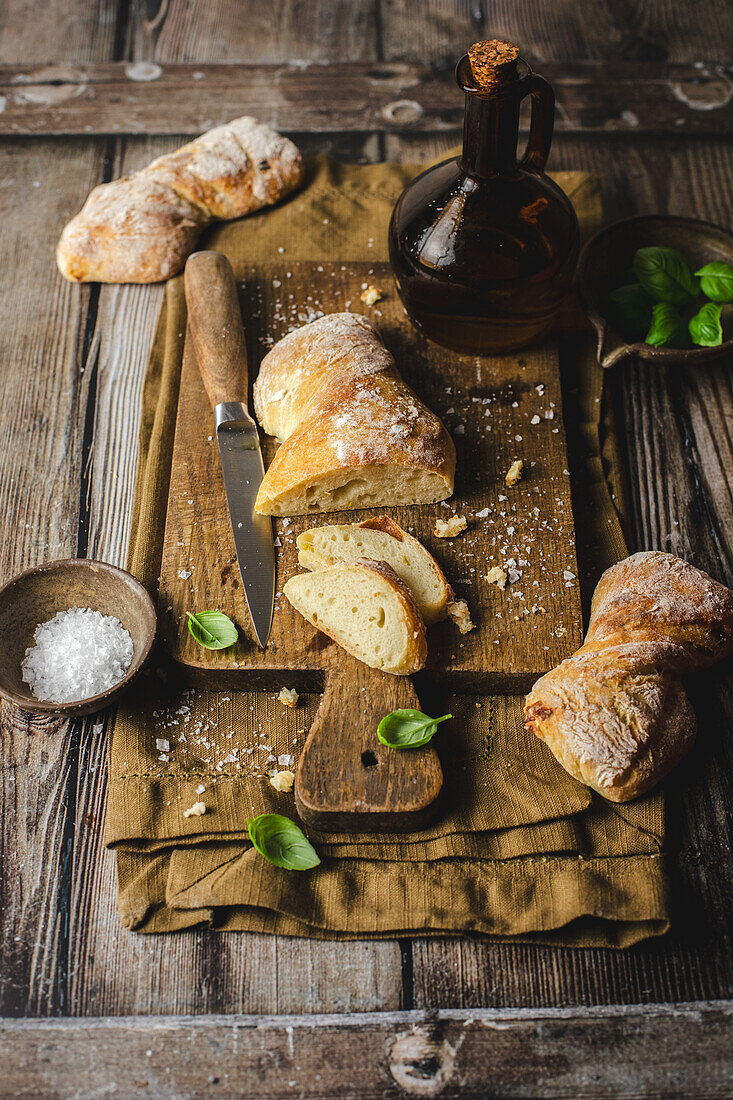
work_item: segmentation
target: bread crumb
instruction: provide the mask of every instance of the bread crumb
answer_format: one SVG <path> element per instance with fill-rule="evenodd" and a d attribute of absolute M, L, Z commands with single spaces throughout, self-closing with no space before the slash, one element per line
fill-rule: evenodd
<path fill-rule="evenodd" d="M 486 575 L 486 579 L 489 583 L 494 584 L 501 590 L 505 590 L 507 581 L 507 573 L 501 566 L 493 566 Z"/>
<path fill-rule="evenodd" d="M 434 533 L 437 538 L 451 538 L 456 536 L 466 529 L 467 525 L 467 520 L 465 516 L 452 515 L 446 521 L 439 518 L 435 521 Z"/>
<path fill-rule="evenodd" d="M 269 780 L 270 784 L 279 792 L 289 792 L 293 787 L 295 775 L 292 771 L 286 770 L 272 775 Z"/>
<path fill-rule="evenodd" d="M 360 300 L 368 306 L 372 306 L 383 298 L 383 294 L 380 288 L 370 284 L 360 295 Z"/>
<path fill-rule="evenodd" d="M 285 706 L 291 708 L 295 708 L 297 705 L 299 696 L 297 691 L 286 687 L 282 687 L 277 697 L 280 702 Z"/>
<path fill-rule="evenodd" d="M 447 608 L 447 613 L 449 617 L 455 624 L 458 628 L 461 634 L 466 634 L 476 628 L 472 621 L 466 600 L 457 600 L 449 604 Z"/>
<path fill-rule="evenodd" d="M 505 482 L 507 486 L 513 486 L 521 481 L 524 463 L 522 459 L 517 459 L 512 464 L 505 477 Z"/>
<path fill-rule="evenodd" d="M 189 818 L 193 816 L 202 816 L 207 812 L 207 808 L 204 802 L 198 801 L 192 805 L 189 809 L 183 811 L 183 818 Z"/>

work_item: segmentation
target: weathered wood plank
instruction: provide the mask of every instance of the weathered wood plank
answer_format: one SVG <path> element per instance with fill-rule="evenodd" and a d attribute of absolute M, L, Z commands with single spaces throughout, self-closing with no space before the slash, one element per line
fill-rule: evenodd
<path fill-rule="evenodd" d="M 52 61 L 77 62 L 110 59 L 115 56 L 115 44 L 118 28 L 118 0 L 48 0 L 41 9 L 35 0 L 8 0 L 0 12 L 0 61 L 15 62 L 22 60 L 26 64 L 42 64 Z"/>
<path fill-rule="evenodd" d="M 730 42 L 733 35 L 733 12 L 730 7 L 715 0 L 699 0 L 694 4 L 681 4 L 674 0 L 649 0 L 629 6 L 616 0 L 594 0 L 591 19 L 586 4 L 573 0 L 555 0 L 550 4 L 518 3 L 514 0 L 484 0 L 473 5 L 482 15 L 486 35 L 505 37 L 520 44 L 530 58 L 537 61 L 573 61 L 577 59 L 609 59 L 645 62 L 668 62 L 693 61 L 726 63 L 730 61 Z M 389 0 L 390 4 L 409 9 L 409 0 Z M 429 0 L 441 6 L 451 7 L 454 0 Z"/>
<path fill-rule="evenodd" d="M 147 133 L 152 134 L 195 134 L 242 114 L 251 114 L 277 128 L 292 132 L 371 131 L 418 133 L 461 129 L 463 101 L 451 74 L 415 62 L 338 61 L 322 62 L 310 61 L 278 64 L 113 62 L 92 65 L 0 66 L 0 92 L 6 103 L 0 118 L 0 133 L 34 135 Z M 733 82 L 729 71 L 720 66 L 658 65 L 629 62 L 544 62 L 541 71 L 553 85 L 557 96 L 557 131 L 696 134 L 729 134 L 733 121 Z"/>
<path fill-rule="evenodd" d="M 54 249 L 61 227 L 76 207 L 78 197 L 104 178 L 106 143 L 73 138 L 63 143 L 6 141 L 0 150 L 0 245 L 4 259 L 0 275 L 0 292 L 4 308 L 0 347 L 4 371 L 0 426 L 0 579 L 40 561 L 76 555 L 84 509 L 79 488 L 88 451 L 88 413 L 94 402 L 94 364 L 85 362 L 86 345 L 96 308 L 97 289 L 69 287 L 55 270 Z M 0 713 L 3 769 L 0 815 L 0 1011 L 9 1014 L 50 1014 L 65 1010 L 67 925 L 73 807 L 67 794 L 75 781 L 78 753 L 76 729 L 69 723 L 30 717 L 5 706 Z M 109 0 L 91 4 L 70 0 L 52 0 L 43 8 L 23 1 L 4 5 L 0 19 L 0 58 L 5 61 L 102 60 L 113 58 L 118 5 Z"/>
<path fill-rule="evenodd" d="M 272 1017 L 252 1016 L 176 1017 L 91 1020 L 6 1021 L 0 1025 L 0 1062 L 3 1066 L 3 1091 L 19 1099 L 41 1096 L 92 1098 L 111 1092 L 155 1098 L 213 1096 L 287 1098 L 292 1096 L 367 1100 L 409 1096 L 574 1098 L 728 1097 L 733 1083 L 733 1003 L 720 1002 L 585 1010 L 525 1010 Z"/>
<path fill-rule="evenodd" d="M 191 4 L 186 0 L 148 0 L 139 6 L 130 27 L 130 41 L 126 56 L 158 62 L 210 62 L 233 61 L 261 64 L 295 58 L 306 58 L 310 61 L 345 59 L 354 60 L 375 57 L 376 7 L 375 2 L 354 4 L 349 0 L 270 0 L 265 6 L 257 0 L 220 0 L 215 4 Z"/>
<path fill-rule="evenodd" d="M 86 453 L 85 415 L 93 394 L 94 370 L 82 370 L 82 352 L 94 290 L 71 287 L 58 276 L 53 257 L 57 234 L 79 192 L 85 191 L 102 177 L 103 158 L 90 142 L 74 139 L 60 148 L 53 142 L 9 143 L 1 149 L 3 186 L 0 190 L 0 246 L 6 259 L 0 270 L 0 292 L 4 307 L 0 354 L 4 365 L 3 400 L 0 411 L 0 573 L 3 583 L 13 574 L 40 561 L 76 555 L 81 507 L 79 486 Z M 58 1011 L 64 955 L 68 843 L 73 816 L 68 812 L 67 791 L 75 770 L 71 724 L 23 716 L 8 706 L 3 711 L 0 728 L 3 744 L 3 789 L 0 819 L 2 870 L 0 877 L 0 1004 L 4 1013 L 42 1013 Z"/>

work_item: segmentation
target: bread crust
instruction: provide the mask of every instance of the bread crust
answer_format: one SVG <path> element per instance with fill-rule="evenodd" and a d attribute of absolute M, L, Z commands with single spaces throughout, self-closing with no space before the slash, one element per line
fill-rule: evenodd
<path fill-rule="evenodd" d="M 437 562 L 423 544 L 403 529 L 387 515 L 380 515 L 358 523 L 311 528 L 300 533 L 296 540 L 299 552 L 299 562 L 305 569 L 322 569 L 339 560 L 353 560 L 341 557 L 337 549 L 332 557 L 322 554 L 313 544 L 313 538 L 318 531 L 337 532 L 362 529 L 378 531 L 392 538 L 398 543 L 413 548 L 422 566 L 429 572 L 438 594 L 435 599 L 418 605 L 427 626 L 447 618 L 449 607 L 455 599 L 454 593 Z M 415 596 L 415 592 L 405 578 L 400 577 Z M 380 560 L 377 556 L 363 560 Z"/>
<path fill-rule="evenodd" d="M 411 675 L 424 667 L 427 657 L 427 646 L 425 624 L 419 609 L 410 590 L 386 562 L 367 559 L 358 559 L 349 563 L 339 563 L 319 572 L 326 573 L 337 583 L 340 574 L 352 573 L 354 569 L 364 570 L 375 574 L 385 581 L 400 604 L 405 620 L 407 635 L 407 650 L 401 663 L 398 667 L 385 668 L 381 670 L 393 675 Z M 320 619 L 316 622 L 294 604 L 299 613 L 315 628 L 330 637 L 349 652 L 337 636 L 328 629 Z M 305 575 L 300 574 L 288 580 L 283 587 L 283 594 L 290 600 L 289 587 L 292 593 L 292 583 Z M 370 667 L 379 667 L 375 664 Z"/>
<path fill-rule="evenodd" d="M 686 754 L 694 740 L 697 722 L 678 675 L 704 668 L 733 652 L 733 592 L 703 572 L 672 555 L 654 551 L 633 555 L 604 572 L 594 594 L 588 631 L 582 648 L 536 682 L 525 703 L 525 727 L 543 740 L 570 774 L 613 802 L 625 802 L 648 791 Z"/>
<path fill-rule="evenodd" d="M 57 263 L 62 274 L 72 282 L 149 283 L 167 279 L 182 269 L 200 234 L 212 220 L 240 217 L 277 201 L 298 186 L 303 176 L 302 158 L 294 143 L 247 115 L 212 130 L 174 152 L 158 158 L 139 173 L 94 188 L 80 212 L 65 227 L 57 248 Z"/>
<path fill-rule="evenodd" d="M 283 338 L 264 359 L 254 386 L 255 413 L 264 430 L 283 442 L 261 483 L 255 509 L 263 514 L 290 515 L 392 504 L 423 503 L 444 499 L 452 494 L 455 469 L 455 446 L 440 420 L 424 405 L 400 377 L 392 357 L 371 322 L 361 315 L 343 313 L 326 316 Z M 363 488 L 355 479 L 363 478 Z"/>

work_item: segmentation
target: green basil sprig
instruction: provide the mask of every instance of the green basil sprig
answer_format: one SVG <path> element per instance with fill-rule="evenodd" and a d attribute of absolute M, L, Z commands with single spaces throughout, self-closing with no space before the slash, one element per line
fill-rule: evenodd
<path fill-rule="evenodd" d="M 698 285 L 690 267 L 684 257 L 674 249 L 659 247 L 647 247 L 638 250 L 635 254 L 633 263 L 634 271 L 639 283 L 654 301 L 682 305 L 688 303 L 698 294 Z"/>
<path fill-rule="evenodd" d="M 714 302 L 708 302 L 690 319 L 688 329 L 694 343 L 699 346 L 711 347 L 720 345 L 722 340 L 721 305 Z"/>
<path fill-rule="evenodd" d="M 717 303 L 724 303 L 733 302 L 733 266 L 721 261 L 715 261 L 707 264 L 694 273 L 700 280 L 701 292 L 708 298 Z"/>
<path fill-rule="evenodd" d="M 646 337 L 646 343 L 654 346 L 665 347 L 663 346 L 682 347 L 687 341 L 687 332 L 683 321 L 675 306 L 669 303 L 661 302 L 654 305 L 650 327 Z"/>
<path fill-rule="evenodd" d="M 433 718 L 419 711 L 410 709 L 399 709 L 385 716 L 379 723 L 377 733 L 380 742 L 390 747 L 398 749 L 421 747 L 429 743 L 436 731 L 439 723 L 452 718 L 452 714 L 447 714 L 439 718 Z"/>
<path fill-rule="evenodd" d="M 298 825 L 285 816 L 277 814 L 263 814 L 247 822 L 249 835 L 255 849 L 266 859 L 275 866 L 289 870 L 305 870 L 318 866 L 321 861 L 316 852 Z"/>
<path fill-rule="evenodd" d="M 641 338 L 648 330 L 652 319 L 652 302 L 646 292 L 640 284 L 629 284 L 618 288 L 609 295 L 614 317 L 622 331 L 627 334 L 633 339 Z"/>
<path fill-rule="evenodd" d="M 194 614 L 187 611 L 189 632 L 200 645 L 210 650 L 220 650 L 228 648 L 238 641 L 238 632 L 235 625 L 228 616 L 218 610 L 206 610 Z"/>

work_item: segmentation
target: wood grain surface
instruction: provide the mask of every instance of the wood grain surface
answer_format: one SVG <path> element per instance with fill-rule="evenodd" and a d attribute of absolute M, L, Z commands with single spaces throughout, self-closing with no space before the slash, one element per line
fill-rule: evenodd
<path fill-rule="evenodd" d="M 69 726 L 2 712 L 3 782 L 0 811 L 0 1011 L 7 1015 L 367 1011 L 419 1007 L 553 1005 L 582 1018 L 578 1005 L 695 1000 L 733 996 L 733 935 L 730 756 L 733 692 L 729 670 L 721 668 L 699 685 L 695 699 L 703 733 L 689 767 L 668 782 L 673 931 L 665 940 L 623 952 L 566 950 L 518 944 L 482 944 L 469 939 L 340 944 L 198 931 L 175 937 L 139 937 L 123 931 L 117 920 L 112 857 L 101 848 L 105 787 L 105 719 Z M 161 287 L 69 287 L 54 273 L 53 249 L 62 225 L 80 206 L 90 185 L 137 168 L 180 144 L 185 136 L 102 137 L 5 139 L 0 147 L 4 309 L 0 468 L 1 580 L 24 566 L 76 551 L 123 564 L 127 547 L 142 379 L 162 294 Z M 217 4 L 49 0 L 42 17 L 24 0 L 7 0 L 0 22 L 0 61 L 17 72 L 46 65 L 128 64 L 283 63 L 292 59 L 414 63 L 447 74 L 471 40 L 496 34 L 516 40 L 540 73 L 552 62 L 602 63 L 606 73 L 618 64 L 699 66 L 729 75 L 733 6 L 716 0 L 647 0 L 642 4 L 596 0 L 592 18 L 579 0 L 534 4 L 505 0 L 423 0 L 371 0 L 367 3 L 225 0 Z M 673 379 L 642 366 L 611 379 L 624 441 L 636 545 L 672 549 L 731 583 L 731 365 L 722 363 Z M 549 167 L 593 171 L 601 181 L 606 221 L 647 212 L 680 213 L 729 224 L 733 197 L 733 141 L 723 133 L 693 136 L 686 123 L 666 134 L 638 134 L 630 120 L 608 133 L 602 123 L 635 104 L 610 99 L 614 112 L 583 132 L 557 131 Z M 293 125 L 304 153 L 329 152 L 344 160 L 428 161 L 459 141 L 459 131 L 372 130 L 310 134 L 299 123 Z M 720 1056 L 696 1058 L 713 1029 L 695 1009 L 671 1048 L 698 1070 L 698 1092 L 704 1092 Z M 564 1041 L 568 1024 L 551 1045 L 557 1059 L 531 1082 L 533 1094 L 546 1090 L 578 1056 Z M 618 1033 L 618 1063 L 634 1071 L 658 1047 L 628 1049 L 630 1027 Z M 643 1088 L 651 1095 L 674 1095 L 674 1080 L 655 1061 Z M 68 1061 L 78 1083 L 80 1055 L 65 1036 Z M 590 1074 L 602 1044 L 583 1044 Z M 84 1041 L 96 1064 L 106 1044 Z M 627 1095 L 639 1095 L 639 1081 L 626 1078 Z M 693 1083 L 682 1076 L 679 1090 L 693 1096 Z M 680 119 L 696 110 L 680 100 Z"/>
<path fill-rule="evenodd" d="M 138 133 L 194 135 L 248 113 L 277 128 L 322 133 L 379 129 L 387 133 L 427 133 L 459 130 L 462 124 L 463 99 L 451 72 L 410 61 L 318 62 L 308 63 L 244 64 L 123 62 L 89 65 L 0 66 L 0 91 L 6 102 L 0 117 L 0 133 L 32 135 Z M 733 102 L 730 95 L 731 78 L 724 66 L 630 62 L 540 62 L 539 71 L 552 83 L 557 99 L 556 130 L 563 132 L 729 134 L 733 120 Z"/>
<path fill-rule="evenodd" d="M 300 264 L 236 271 L 242 286 L 242 314 L 250 346 L 251 378 L 268 347 L 305 320 L 347 309 L 359 311 L 362 288 L 373 281 L 385 296 L 369 313 L 394 355 L 403 377 L 452 430 L 458 445 L 457 489 L 447 504 L 389 509 L 388 514 L 421 540 L 440 561 L 459 598 L 467 598 L 477 630 L 462 636 L 450 620 L 428 630 L 430 679 L 460 690 L 521 690 L 576 649 L 583 637 L 556 342 L 550 342 L 498 361 L 455 355 L 419 337 L 405 316 L 387 264 Z M 420 708 L 412 684 L 366 668 L 306 622 L 281 594 L 286 579 L 298 572 L 296 537 L 302 530 L 330 522 L 358 522 L 376 513 L 372 510 L 295 518 L 276 522 L 278 554 L 275 613 L 269 643 L 262 652 L 254 634 L 241 585 L 210 406 L 218 398 L 211 371 L 212 351 L 201 335 L 203 320 L 219 307 L 204 296 L 213 293 L 206 254 L 200 254 L 186 270 L 186 292 L 193 291 L 199 266 L 201 290 L 184 355 L 158 602 L 165 646 L 196 683 L 212 686 L 279 688 L 284 683 L 324 690 L 321 705 L 297 768 L 296 796 L 301 816 L 315 829 L 413 831 L 435 815 L 443 777 L 437 755 L 431 747 L 405 754 L 374 746 L 374 730 L 386 712 Z M 222 652 L 197 645 L 186 628 L 187 612 L 215 608 L 230 616 L 240 629 L 241 642 Z M 438 540 L 434 533 L 436 521 L 453 513 L 468 517 L 468 531 L 453 540 Z M 504 593 L 486 580 L 486 570 L 494 563 L 518 574 Z M 518 485 L 508 488 L 504 476 L 518 456 L 527 470 Z M 271 461 L 275 448 L 271 439 L 264 445 L 266 462 Z M 207 365 L 202 382 L 200 355 Z"/>
<path fill-rule="evenodd" d="M 436 558 L 459 598 L 466 598 L 478 629 L 462 636 L 451 621 L 429 628 L 428 670 L 434 680 L 456 690 L 520 691 L 576 649 L 582 637 L 575 543 L 556 341 L 493 360 L 457 355 L 423 339 L 406 319 L 387 264 L 296 264 L 237 270 L 252 376 L 267 349 L 287 332 L 313 317 L 347 309 L 369 315 L 379 328 L 405 380 L 448 427 L 458 447 L 454 497 L 442 504 L 387 509 L 392 518 L 422 541 Z M 379 512 L 372 510 L 295 517 L 274 522 L 279 542 L 275 610 L 270 641 L 264 653 L 256 644 L 241 588 L 213 425 L 195 357 L 187 342 L 183 365 L 168 506 L 159 599 L 163 637 L 168 653 L 201 681 L 227 686 L 251 684 L 280 688 L 283 672 L 296 672 L 299 686 L 321 687 L 322 677 L 307 674 L 332 669 L 346 676 L 356 663 L 325 636 L 314 630 L 281 595 L 284 582 L 298 571 L 296 537 L 301 531 L 330 522 L 357 522 Z M 243 638 L 239 644 L 221 652 L 202 649 L 186 629 L 186 610 L 221 609 L 237 623 Z M 435 537 L 435 522 L 454 513 L 467 516 L 468 530 L 452 540 Z M 485 578 L 491 564 L 510 568 L 513 561 L 521 575 L 502 592 Z M 359 301 L 363 285 L 371 282 L 383 289 L 384 299 L 370 310 Z M 525 462 L 524 476 L 516 486 L 507 487 L 504 477 L 517 457 Z M 272 439 L 262 441 L 267 466 L 277 447 Z"/>
<path fill-rule="evenodd" d="M 403 1097 L 592 1098 L 596 1100 L 632 1100 L 636 1098 L 728 1098 L 733 1072 L 730 1037 L 733 1003 L 725 1002 L 583 1010 L 494 1010 L 302 1016 L 135 1017 L 100 1020 L 7 1021 L 0 1028 L 0 1061 L 7 1066 L 3 1087 L 17 1100 L 41 1096 L 95 1098 L 109 1093 L 166 1100 L 171 1097 L 283 1098 L 316 1097 L 326 1100 L 390 1100 Z"/>

